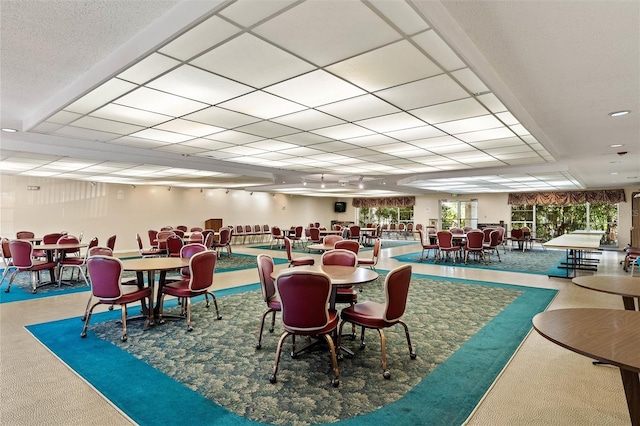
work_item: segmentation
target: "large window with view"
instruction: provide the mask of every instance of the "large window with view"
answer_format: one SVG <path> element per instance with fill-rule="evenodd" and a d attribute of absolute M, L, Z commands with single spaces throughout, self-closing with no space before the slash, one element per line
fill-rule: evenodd
<path fill-rule="evenodd" d="M 358 209 L 358 221 L 360 226 L 365 226 L 368 224 L 385 225 L 402 223 L 406 225 L 413 222 L 413 206 L 409 207 L 362 207 Z"/>
<path fill-rule="evenodd" d="M 477 228 L 478 224 L 478 201 L 473 199 L 471 200 L 457 200 L 453 201 L 449 200 L 440 200 L 440 217 L 441 229 L 446 230 L 453 228 L 465 228 L 463 227 Z"/>

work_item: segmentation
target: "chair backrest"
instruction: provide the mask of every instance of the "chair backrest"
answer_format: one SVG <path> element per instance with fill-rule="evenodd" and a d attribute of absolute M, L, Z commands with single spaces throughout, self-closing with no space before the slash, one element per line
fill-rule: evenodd
<path fill-rule="evenodd" d="M 148 230 L 148 236 L 150 245 L 153 246 L 157 245 L 157 243 L 158 231 L 149 229 L 151 230 Z"/>
<path fill-rule="evenodd" d="M 523 233 L 522 229 L 512 229 L 511 232 L 511 237 L 515 239 L 519 239 L 523 238 Z"/>
<path fill-rule="evenodd" d="M 99 242 L 98 237 L 93 237 L 90 241 L 87 248 L 87 251 L 94 247 L 98 246 Z"/>
<path fill-rule="evenodd" d="M 489 243 L 490 241 L 490 235 L 494 228 L 485 227 L 482 231 L 484 235 L 484 241 L 485 243 Z"/>
<path fill-rule="evenodd" d="M 189 241 L 192 243 L 203 243 L 204 239 L 203 233 L 198 231 L 193 231 L 195 232 L 192 232 L 189 238 Z"/>
<path fill-rule="evenodd" d="M 96 255 L 88 257 L 87 264 L 87 270 L 90 277 L 91 285 L 91 290 L 94 296 L 103 300 L 114 300 L 119 298 L 122 294 L 121 280 L 122 280 L 123 265 L 121 261 L 115 257 L 100 255 Z"/>
<path fill-rule="evenodd" d="M 405 225 L 404 223 L 400 223 L 399 225 L 398 223 L 398 230 L 400 231 L 404 231 L 405 229 Z"/>
<path fill-rule="evenodd" d="M 274 265 L 273 258 L 269 256 L 264 254 L 258 255 L 256 260 L 257 262 L 258 273 L 261 285 L 261 288 L 263 299 L 266 303 L 276 293 L 275 284 L 273 279 L 271 275 L 274 269 Z"/>
<path fill-rule="evenodd" d="M 236 225 L 235 230 L 236 235 L 240 235 L 244 234 L 244 229 L 243 225 Z"/>
<path fill-rule="evenodd" d="M 60 237 L 61 237 L 65 234 L 59 233 L 51 233 L 43 236 L 43 241 L 42 239 L 43 244 L 56 244 Z"/>
<path fill-rule="evenodd" d="M 5 268 L 8 266 L 11 258 L 11 253 L 9 245 L 9 240 L 10 239 L 2 237 L 1 241 L 3 264 Z"/>
<path fill-rule="evenodd" d="M 109 247 L 93 246 L 95 247 L 91 247 L 88 251 L 88 257 L 97 256 L 113 256 L 113 252 Z"/>
<path fill-rule="evenodd" d="M 176 229 L 175 228 L 174 233 L 181 238 L 182 238 L 185 236 L 185 232 L 187 232 L 180 229 Z"/>
<path fill-rule="evenodd" d="M 194 254 L 207 250 L 207 248 L 204 244 L 196 243 L 190 243 L 183 246 L 180 251 L 180 258 L 186 258 L 190 259 Z M 187 266 L 182 268 L 181 273 L 184 276 L 189 276 L 190 272 L 189 267 Z"/>
<path fill-rule="evenodd" d="M 190 230 L 190 232 L 202 232 L 203 230 L 203 228 L 201 227 L 191 227 Z"/>
<path fill-rule="evenodd" d="M 172 231 L 175 229 L 171 226 L 164 226 L 159 230 L 164 231 Z"/>
<path fill-rule="evenodd" d="M 415 227 L 415 231 L 419 231 L 423 229 L 423 225 L 420 223 L 418 224 L 416 224 Z"/>
<path fill-rule="evenodd" d="M 166 245 L 167 251 L 169 255 L 174 254 L 179 254 L 181 249 L 184 246 L 182 238 L 177 235 L 174 234 L 169 236 L 166 241 Z"/>
<path fill-rule="evenodd" d="M 302 334 L 306 332 L 312 332 L 324 329 L 329 323 L 330 319 L 328 306 L 331 293 L 331 282 L 329 277 L 322 272 L 297 270 L 294 268 L 278 275 L 275 285 L 281 300 L 282 318 L 283 327 L 289 331 Z"/>
<path fill-rule="evenodd" d="M 138 247 L 140 252 L 142 252 L 143 248 L 143 245 L 142 240 L 139 234 L 137 232 L 136 234 L 136 239 Z"/>
<path fill-rule="evenodd" d="M 335 249 L 343 249 L 351 251 L 357 254 L 358 254 L 360 246 L 359 242 L 354 240 L 340 240 L 342 241 L 337 241 L 334 246 Z"/>
<path fill-rule="evenodd" d="M 373 253 L 373 258 L 376 259 L 378 258 L 381 248 L 381 246 L 382 242 L 380 238 L 377 238 L 374 244 Z"/>
<path fill-rule="evenodd" d="M 295 229 L 295 236 L 298 240 L 299 239 L 302 237 L 303 230 L 303 226 L 296 226 Z"/>
<path fill-rule="evenodd" d="M 203 243 L 208 249 L 212 247 L 214 239 L 214 235 L 215 236 L 213 232 L 207 232 Z"/>
<path fill-rule="evenodd" d="M 423 247 L 426 246 L 431 245 L 431 241 L 427 233 L 424 229 L 420 229 L 419 231 L 421 244 Z"/>
<path fill-rule="evenodd" d="M 80 240 L 76 237 L 71 235 L 63 235 L 58 239 L 56 243 L 59 244 L 79 244 Z M 74 249 L 65 249 L 64 252 L 66 254 L 71 254 L 75 253 L 79 255 L 80 251 L 79 247 Z"/>
<path fill-rule="evenodd" d="M 353 225 L 349 227 L 349 233 L 351 238 L 358 238 L 360 235 L 360 226 L 356 225 Z"/>
<path fill-rule="evenodd" d="M 245 234 L 251 234 L 253 231 L 253 229 L 251 225 L 244 225 L 244 230 Z"/>
<path fill-rule="evenodd" d="M 274 236 L 278 236 L 282 235 L 281 230 L 279 227 L 275 226 L 271 228 L 271 234 Z"/>
<path fill-rule="evenodd" d="M 494 229 L 490 234 L 490 240 L 489 245 L 492 247 L 498 247 L 502 242 L 501 231 L 497 229 Z"/>
<path fill-rule="evenodd" d="M 33 246 L 30 242 L 16 239 L 9 242 L 9 251 L 10 251 L 14 266 L 21 268 L 30 268 L 33 264 L 32 258 Z"/>
<path fill-rule="evenodd" d="M 255 226 L 254 224 L 254 234 L 258 235 L 262 234 L 262 229 L 261 225 L 256 224 Z"/>
<path fill-rule="evenodd" d="M 312 227 L 314 228 L 309 228 L 310 235 L 309 237 L 311 240 L 316 242 L 320 240 L 320 231 L 318 228 Z"/>
<path fill-rule="evenodd" d="M 529 227 L 525 226 L 524 225 L 521 229 L 523 234 L 523 237 L 530 237 L 531 233 L 531 229 Z"/>
<path fill-rule="evenodd" d="M 466 233 L 474 229 L 470 226 L 466 226 L 463 228 L 463 232 Z"/>
<path fill-rule="evenodd" d="M 176 230 L 181 230 L 179 231 L 187 232 L 188 228 L 187 226 L 183 225 L 178 225 L 176 228 Z"/>
<path fill-rule="evenodd" d="M 343 237 L 339 235 L 337 235 L 332 234 L 324 237 L 323 243 L 326 245 L 333 245 L 338 241 L 344 240 L 343 239 Z"/>
<path fill-rule="evenodd" d="M 262 228 L 263 232 L 263 234 L 269 234 L 270 230 L 270 228 L 268 224 L 264 224 Z"/>
<path fill-rule="evenodd" d="M 291 262 L 293 260 L 292 258 L 292 254 L 291 249 L 292 245 L 291 241 L 288 237 L 284 237 L 284 242 L 288 260 Z"/>
<path fill-rule="evenodd" d="M 484 237 L 484 233 L 478 230 L 476 231 L 471 231 L 466 234 L 466 248 L 468 249 L 475 250 L 473 249 L 479 250 L 483 248 Z"/>
<path fill-rule="evenodd" d="M 352 266 L 355 267 L 357 264 L 357 254 L 351 251 L 343 249 L 332 249 L 324 252 L 321 257 L 321 261 L 322 265 Z"/>
<path fill-rule="evenodd" d="M 412 232 L 413 231 L 413 227 L 414 227 L 413 223 L 408 223 L 406 227 L 406 229 L 408 232 Z"/>
<path fill-rule="evenodd" d="M 412 265 L 402 265 L 389 272 L 385 280 L 385 291 L 386 297 L 385 312 L 383 317 L 385 321 L 392 322 L 399 321 L 404 314 L 406 308 L 406 304 L 412 273 Z"/>
<path fill-rule="evenodd" d="M 115 249 L 116 235 L 112 235 L 107 241 L 107 247 L 111 248 L 113 250 Z"/>
<path fill-rule="evenodd" d="M 199 291 L 207 289 L 213 285 L 213 276 L 215 269 L 217 258 L 217 253 L 214 251 L 206 250 L 195 254 L 190 258 L 189 265 L 190 274 L 189 289 L 192 291 Z"/>
<path fill-rule="evenodd" d="M 231 229 L 229 228 L 223 228 L 225 227 L 219 229 L 219 244 L 222 245 L 227 245 L 230 243 L 231 235 Z"/>
<path fill-rule="evenodd" d="M 29 231 L 18 231 L 16 234 L 16 238 L 19 239 L 35 238 L 35 234 L 33 232 Z"/>
<path fill-rule="evenodd" d="M 450 231 L 453 234 L 464 234 L 464 230 L 462 228 L 454 227 L 455 228 L 451 228 Z"/>
<path fill-rule="evenodd" d="M 453 247 L 453 236 L 452 232 L 448 231 L 439 231 L 438 230 L 437 235 L 438 246 L 442 248 L 449 248 Z"/>
<path fill-rule="evenodd" d="M 499 235 L 500 241 L 502 243 L 504 239 L 505 229 L 504 227 L 497 227 L 499 228 L 495 228 L 499 231 Z"/>

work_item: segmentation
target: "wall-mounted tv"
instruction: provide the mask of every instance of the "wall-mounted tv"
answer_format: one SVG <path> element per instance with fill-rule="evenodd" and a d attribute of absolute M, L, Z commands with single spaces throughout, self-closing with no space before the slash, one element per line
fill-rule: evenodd
<path fill-rule="evenodd" d="M 334 211 L 335 212 L 339 213 L 343 213 L 346 212 L 346 202 L 335 202 Z"/>

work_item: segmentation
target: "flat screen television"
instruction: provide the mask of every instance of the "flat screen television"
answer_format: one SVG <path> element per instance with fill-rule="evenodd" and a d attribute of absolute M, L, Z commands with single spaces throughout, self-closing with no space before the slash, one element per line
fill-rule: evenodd
<path fill-rule="evenodd" d="M 339 213 L 343 213 L 346 212 L 346 202 L 335 202 L 334 211 L 335 212 Z"/>

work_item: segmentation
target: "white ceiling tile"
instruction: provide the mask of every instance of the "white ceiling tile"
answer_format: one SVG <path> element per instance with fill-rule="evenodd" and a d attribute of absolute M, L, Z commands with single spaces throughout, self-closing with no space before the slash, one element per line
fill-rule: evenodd
<path fill-rule="evenodd" d="M 378 92 L 377 91 L 376 95 L 386 100 L 392 104 L 404 109 L 414 109 L 440 103 L 447 102 L 468 97 L 468 94 L 454 81 L 448 76 L 444 74 Z"/>
<path fill-rule="evenodd" d="M 118 99 L 116 103 L 122 105 L 176 117 L 184 115 L 206 107 L 207 105 L 199 102 L 151 89 L 145 87 L 141 87 L 126 95 Z"/>
<path fill-rule="evenodd" d="M 451 73 L 454 79 L 455 79 L 472 94 L 479 94 L 489 92 L 488 87 L 468 68 L 458 70 Z"/>
<path fill-rule="evenodd" d="M 296 134 L 279 137 L 278 136 L 278 140 L 289 142 L 296 145 L 304 146 L 311 145 L 332 140 L 329 138 L 311 133 L 303 132 L 305 133 L 296 133 Z"/>
<path fill-rule="evenodd" d="M 317 109 L 350 122 L 373 117 L 380 116 L 400 111 L 398 108 L 372 95 L 365 95 L 318 107 Z"/>
<path fill-rule="evenodd" d="M 170 132 L 161 130 L 153 129 L 146 129 L 139 132 L 134 133 L 130 136 L 141 138 L 154 140 L 166 142 L 171 143 L 183 142 L 194 138 L 191 136 Z"/>
<path fill-rule="evenodd" d="M 487 114 L 489 111 L 473 98 L 463 99 L 411 110 L 410 113 L 420 118 L 428 123 L 432 124 L 468 118 Z"/>
<path fill-rule="evenodd" d="M 195 148 L 200 148 L 207 151 L 216 150 L 232 146 L 234 145 L 226 142 L 216 141 L 208 139 L 202 138 L 198 138 L 182 143 L 182 145 L 191 146 Z"/>
<path fill-rule="evenodd" d="M 188 65 L 184 65 L 147 84 L 146 86 L 159 90 L 213 105 L 250 92 L 254 90 L 253 88 L 216 75 L 211 73 Z"/>
<path fill-rule="evenodd" d="M 397 113 L 358 121 L 353 123 L 380 133 L 391 132 L 398 130 L 402 130 L 416 127 L 425 126 L 424 122 L 404 112 Z"/>
<path fill-rule="evenodd" d="M 393 144 L 383 145 L 379 145 L 371 148 L 374 150 L 380 152 L 389 154 L 393 154 L 404 151 L 408 149 L 416 149 L 415 147 L 402 143 L 395 143 Z"/>
<path fill-rule="evenodd" d="M 432 126 L 424 126 L 416 127 L 410 129 L 388 132 L 387 135 L 395 139 L 407 142 L 420 139 L 437 137 L 446 135 L 445 133 L 438 129 Z"/>
<path fill-rule="evenodd" d="M 153 53 L 146 58 L 142 60 L 118 75 L 118 78 L 138 84 L 143 84 L 163 73 L 181 64 L 180 62 L 166 56 L 157 53 Z"/>
<path fill-rule="evenodd" d="M 279 141 L 277 140 L 267 139 L 269 140 L 265 140 L 251 143 L 244 146 L 259 149 L 266 151 L 278 151 L 287 149 L 296 148 L 297 146 L 293 144 Z"/>
<path fill-rule="evenodd" d="M 253 142 L 264 139 L 263 137 L 253 135 L 233 130 L 227 130 L 229 131 L 220 132 L 207 137 L 209 139 L 236 144 L 244 144 Z"/>
<path fill-rule="evenodd" d="M 323 152 L 318 150 L 306 147 L 296 147 L 298 148 L 294 148 L 280 151 L 281 153 L 293 156 L 304 157 L 306 158 L 310 156 L 315 155 L 322 154 Z"/>
<path fill-rule="evenodd" d="M 333 142 L 328 142 L 312 145 L 311 148 L 320 150 L 328 152 L 338 152 L 346 150 L 353 149 L 354 145 L 347 143 L 339 141 L 331 141 Z"/>
<path fill-rule="evenodd" d="M 43 122 L 29 130 L 30 132 L 48 134 L 53 132 L 65 126 L 63 125 L 65 124 L 59 124 L 47 122 Z"/>
<path fill-rule="evenodd" d="M 87 140 L 108 141 L 116 138 L 122 136 L 114 133 L 105 132 L 89 129 L 85 129 L 77 127 L 71 126 L 66 126 L 61 128 L 54 131 L 53 134 L 61 136 L 65 136 L 75 138 Z"/>
<path fill-rule="evenodd" d="M 484 140 L 496 139 L 513 137 L 514 135 L 510 129 L 503 127 L 494 129 L 484 130 L 475 132 L 463 133 L 456 135 L 456 137 L 463 141 L 468 143 L 477 142 Z"/>
<path fill-rule="evenodd" d="M 372 131 L 359 126 L 352 124 L 349 123 L 315 130 L 312 132 L 314 133 L 331 138 L 340 140 L 345 139 L 369 135 L 373 133 Z"/>
<path fill-rule="evenodd" d="M 142 148 L 146 148 L 153 149 L 157 147 L 167 145 L 169 142 L 141 138 L 129 136 L 124 136 L 108 142 L 111 144 L 127 146 Z"/>
<path fill-rule="evenodd" d="M 491 112 L 495 113 L 506 112 L 507 109 L 492 92 L 487 94 L 477 96 L 476 99 L 486 106 Z"/>
<path fill-rule="evenodd" d="M 199 153 L 206 152 L 206 150 L 189 146 L 187 145 L 177 143 L 173 144 L 166 145 L 156 148 L 157 151 L 170 152 L 183 155 L 191 155 Z"/>
<path fill-rule="evenodd" d="M 297 0 L 274 0 L 264 1 L 240 0 L 231 4 L 218 13 L 219 14 L 243 26 L 247 27 L 252 25 L 290 5 Z"/>
<path fill-rule="evenodd" d="M 195 137 L 201 137 L 227 130 L 222 128 L 208 125 L 187 120 L 179 119 L 175 119 L 154 127 L 157 129 L 169 131 L 183 134 Z"/>
<path fill-rule="evenodd" d="M 261 88 L 285 80 L 312 70 L 314 66 L 250 34 L 243 34 L 238 37 L 202 55 L 191 62 L 194 65 L 256 88 Z"/>
<path fill-rule="evenodd" d="M 361 53 L 399 39 L 400 35 L 361 2 L 349 1 L 309 1 L 298 5 L 254 29 L 256 33 L 271 40 L 297 55 L 319 66 L 324 66 Z"/>
<path fill-rule="evenodd" d="M 305 106 L 289 101 L 262 91 L 256 91 L 229 101 L 223 103 L 218 106 L 264 119 L 268 119 L 292 113 L 306 109 Z"/>
<path fill-rule="evenodd" d="M 160 52 L 181 60 L 187 60 L 207 49 L 239 32 L 239 28 L 217 16 L 213 16 L 207 20 L 182 35 L 159 50 Z"/>
<path fill-rule="evenodd" d="M 96 130 L 105 132 L 116 133 L 120 135 L 127 135 L 143 129 L 143 127 L 100 118 L 88 116 L 86 116 L 73 122 L 73 126 Z"/>
<path fill-rule="evenodd" d="M 518 125 L 513 125 L 509 126 L 512 131 L 513 131 L 520 136 L 524 136 L 530 134 L 528 130 L 522 125 L 520 124 L 516 124 Z"/>
<path fill-rule="evenodd" d="M 111 103 L 89 114 L 93 116 L 116 121 L 147 127 L 151 127 L 171 119 L 172 117 L 168 116 L 125 106 Z"/>
<path fill-rule="evenodd" d="M 509 126 L 514 126 L 512 125 L 520 124 L 518 120 L 514 117 L 512 113 L 508 112 L 503 112 L 501 113 L 497 113 L 496 116 L 498 118 L 505 124 Z"/>
<path fill-rule="evenodd" d="M 501 122 L 492 115 L 481 116 L 436 124 L 438 128 L 448 133 L 453 135 L 461 133 L 473 132 L 490 129 L 500 128 L 504 127 Z"/>
<path fill-rule="evenodd" d="M 253 148 L 249 148 L 245 146 L 232 146 L 234 147 L 230 147 L 222 149 L 221 151 L 224 152 L 241 155 L 242 156 L 248 156 L 260 154 L 266 152 L 263 150 Z"/>
<path fill-rule="evenodd" d="M 452 49 L 439 37 L 434 30 L 429 30 L 417 35 L 413 37 L 413 40 L 434 60 L 447 71 L 452 71 L 466 67 L 464 63 Z"/>
<path fill-rule="evenodd" d="M 354 84 L 371 92 L 441 74 L 442 70 L 421 52 L 405 39 L 396 43 L 391 44 L 335 64 L 326 68 L 330 72 L 335 74 Z"/>
<path fill-rule="evenodd" d="M 65 110 L 81 114 L 85 114 L 90 112 L 95 109 L 136 88 L 137 85 L 115 78 L 113 78 L 64 108 Z"/>
<path fill-rule="evenodd" d="M 458 145 L 462 143 L 459 139 L 451 136 L 440 136 L 442 137 L 437 137 L 411 141 L 411 144 L 425 149 L 430 149 L 431 147 L 435 147 L 451 145 Z"/>
<path fill-rule="evenodd" d="M 360 137 L 352 138 L 345 140 L 350 144 L 352 144 L 360 146 L 367 147 L 379 145 L 391 144 L 397 142 L 396 140 L 387 136 L 379 134 L 374 134 Z"/>
<path fill-rule="evenodd" d="M 373 5 L 376 9 L 386 16 L 390 21 L 406 34 L 410 35 L 420 31 L 428 29 L 429 25 L 417 14 L 415 12 L 408 3 L 402 2 L 394 2 L 386 0 L 369 0 L 369 3 Z"/>
<path fill-rule="evenodd" d="M 51 123 L 62 124 L 68 124 L 81 117 L 83 115 L 63 110 L 56 113 L 49 117 L 46 121 Z"/>
<path fill-rule="evenodd" d="M 279 124 L 267 121 L 262 121 L 237 128 L 236 130 L 247 133 L 263 137 L 264 138 L 275 138 L 291 134 L 298 133 L 300 130 Z"/>
<path fill-rule="evenodd" d="M 299 112 L 275 118 L 272 121 L 285 125 L 307 131 L 319 128 L 331 126 L 344 123 L 344 120 L 332 116 L 313 109 L 308 109 Z"/>
<path fill-rule="evenodd" d="M 187 115 L 181 118 L 189 120 L 211 125 L 218 127 L 224 127 L 230 129 L 256 122 L 261 120 L 259 118 L 217 107 L 210 107 Z"/>
<path fill-rule="evenodd" d="M 488 150 L 493 148 L 512 147 L 527 146 L 519 137 L 512 137 L 504 138 L 492 140 L 486 140 L 470 143 L 470 145 L 482 150 Z"/>
<path fill-rule="evenodd" d="M 293 158 L 289 155 L 283 154 L 279 152 L 267 152 L 262 154 L 258 154 L 257 157 L 269 160 L 279 161 L 282 160 L 287 160 L 291 158 Z"/>
<path fill-rule="evenodd" d="M 310 107 L 314 107 L 362 95 L 365 93 L 362 89 L 342 80 L 323 70 L 317 70 L 268 87 L 264 89 L 265 91 Z"/>

